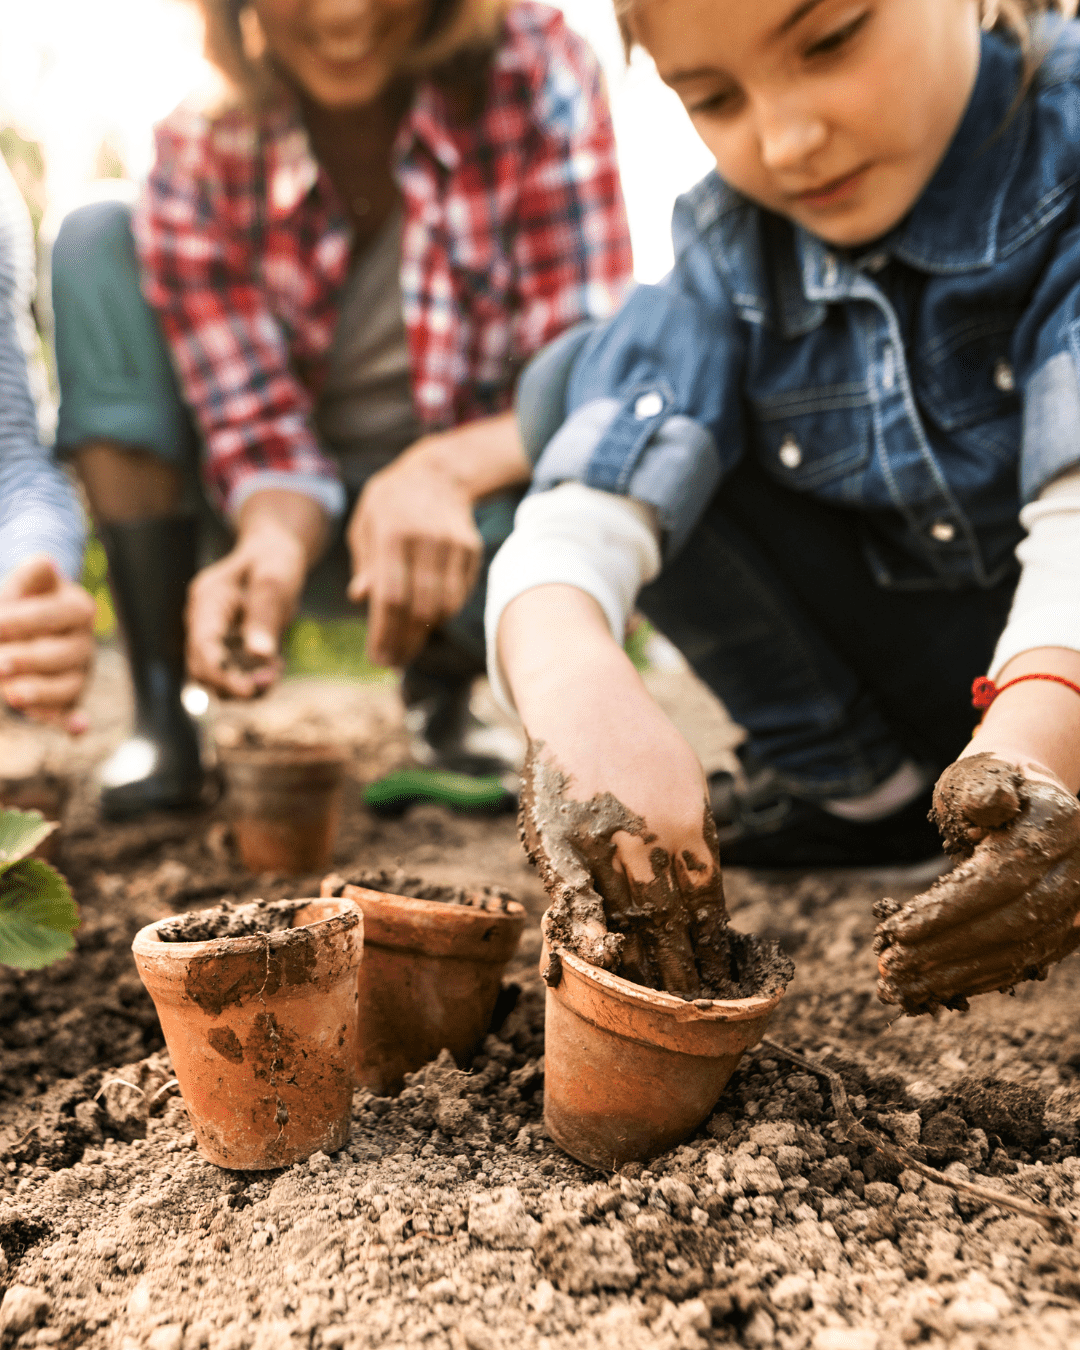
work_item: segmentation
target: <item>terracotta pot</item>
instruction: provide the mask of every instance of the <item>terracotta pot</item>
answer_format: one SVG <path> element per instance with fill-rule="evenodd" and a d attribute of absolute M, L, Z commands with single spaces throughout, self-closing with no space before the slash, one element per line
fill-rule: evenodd
<path fill-rule="evenodd" d="M 227 750 L 222 755 L 235 836 L 244 865 L 254 873 L 272 872 L 296 875 L 324 872 L 330 864 L 340 818 L 345 758 L 336 748 L 323 746 Z"/>
<path fill-rule="evenodd" d="M 489 1029 L 505 968 L 516 950 L 527 918 L 523 906 L 511 901 L 507 913 L 493 913 L 469 906 L 414 899 L 347 885 L 341 894 L 363 910 L 365 927 L 365 959 L 359 973 L 359 1006 L 356 1081 L 380 1096 L 400 1090 L 404 1076 L 434 1059 L 446 1047 L 462 1066 L 478 1051 Z"/>
<path fill-rule="evenodd" d="M 561 974 L 546 992 L 544 1108 L 547 1133 L 569 1155 L 600 1170 L 615 1170 L 626 1162 L 648 1160 L 691 1136 L 709 1115 L 745 1051 L 760 1039 L 784 991 L 783 987 L 760 997 L 712 1002 L 704 1007 L 636 984 L 591 965 L 563 949 L 551 955 L 545 941 L 540 970 L 547 971 L 550 958 L 561 964 Z"/>
<path fill-rule="evenodd" d="M 0 778 L 0 808 L 13 808 L 39 811 L 46 820 L 61 822 L 70 792 L 70 781 L 56 774 L 42 772 L 27 778 L 11 779 Z M 31 856 L 54 862 L 60 850 L 62 830 L 57 828 L 41 843 Z"/>
<path fill-rule="evenodd" d="M 285 1167 L 320 1150 L 330 1153 L 345 1145 L 350 1131 L 356 1045 L 357 973 L 363 954 L 363 916 L 349 900 L 312 899 L 296 912 L 292 928 L 243 937 L 194 942 L 163 942 L 156 930 L 169 919 L 145 927 L 136 935 L 132 947 L 140 975 L 154 1002 L 201 1153 L 219 1166 L 243 1171 Z"/>

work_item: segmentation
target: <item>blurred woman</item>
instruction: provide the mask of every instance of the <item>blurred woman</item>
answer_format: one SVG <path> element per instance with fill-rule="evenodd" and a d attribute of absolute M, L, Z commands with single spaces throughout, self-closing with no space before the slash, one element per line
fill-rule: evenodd
<path fill-rule="evenodd" d="M 109 555 L 111 583 L 126 633 L 139 703 L 139 754 L 124 746 L 106 770 L 105 812 L 117 816 L 194 801 L 201 783 L 197 742 L 179 699 L 184 676 L 182 605 L 187 594 L 186 652 L 189 675 L 224 695 L 248 699 L 268 689 L 280 670 L 280 637 L 302 598 L 321 610 L 347 599 L 367 605 L 369 654 L 377 663 L 404 666 L 403 693 L 426 761 L 475 773 L 498 766 L 470 752 L 468 695 L 483 666 L 482 606 L 486 563 L 510 529 L 516 490 L 530 474 L 509 408 L 518 371 L 535 350 L 578 321 L 610 312 L 630 277 L 630 248 L 602 79 L 593 56 L 552 8 L 507 0 L 203 0 L 211 55 L 232 86 L 224 106 L 184 106 L 159 128 L 156 163 L 134 220 L 117 204 L 84 208 L 66 221 L 53 253 L 62 448 L 76 460 Z M 234 534 L 226 554 L 195 575 L 199 531 L 188 469 L 199 458 L 206 491 Z"/>

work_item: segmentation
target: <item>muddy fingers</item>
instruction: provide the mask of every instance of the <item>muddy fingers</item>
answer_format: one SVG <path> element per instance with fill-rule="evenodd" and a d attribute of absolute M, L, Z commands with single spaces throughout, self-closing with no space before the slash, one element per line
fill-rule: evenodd
<path fill-rule="evenodd" d="M 951 852 L 965 859 L 926 893 L 890 913 L 879 926 L 875 943 L 879 956 L 879 997 L 911 1014 L 964 1005 L 971 996 L 1044 976 L 1047 968 L 1080 946 L 1080 802 L 1060 784 L 1045 778 L 1025 777 L 1017 768 L 987 755 L 976 755 L 955 763 L 942 777 L 935 792 L 934 811 Z"/>

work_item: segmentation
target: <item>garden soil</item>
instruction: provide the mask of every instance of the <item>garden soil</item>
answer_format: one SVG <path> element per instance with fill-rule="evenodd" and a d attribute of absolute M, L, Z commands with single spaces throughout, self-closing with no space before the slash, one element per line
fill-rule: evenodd
<path fill-rule="evenodd" d="M 0 1350 L 38 1346 L 100 1350 L 299 1350 L 425 1347 L 429 1350 L 692 1350 L 725 1344 L 790 1350 L 894 1350 L 913 1345 L 968 1350 L 1080 1350 L 1080 1251 L 1065 1234 L 930 1180 L 843 1136 L 824 1079 L 788 1062 L 771 1046 L 750 1051 L 703 1131 L 671 1154 L 610 1176 L 571 1162 L 543 1134 L 543 987 L 537 975 L 543 893 L 519 850 L 513 818 L 467 819 L 430 807 L 387 822 L 364 812 L 361 786 L 398 762 L 406 745 L 392 688 L 295 682 L 249 712 L 219 713 L 223 739 L 252 717 L 263 734 L 319 735 L 324 722 L 350 754 L 350 777 L 336 869 L 402 867 L 443 886 L 501 886 L 524 901 L 531 918 L 489 1038 L 467 1074 L 442 1058 L 415 1075 L 396 1099 L 357 1093 L 348 1148 L 275 1173 L 227 1173 L 200 1159 L 129 944 L 143 923 L 214 902 L 316 895 L 318 878 L 250 877 L 237 863 L 223 809 L 111 827 L 99 824 L 84 772 L 66 816 L 61 859 L 84 911 L 76 953 L 47 972 L 0 977 Z M 913 877 L 828 873 L 773 877 L 732 871 L 725 886 L 734 927 L 777 938 L 798 968 L 769 1036 L 840 1073 L 856 1116 L 869 1128 L 941 1170 L 1080 1216 L 1080 959 L 1069 958 L 1045 982 L 976 1000 L 969 1014 L 905 1020 L 876 1001 L 872 902 L 914 893 Z M 120 659 L 106 652 L 91 699 L 96 731 L 77 749 L 0 724 L 0 750 L 10 763 L 33 750 L 84 770 L 121 734 L 125 715 Z M 685 674 L 650 677 L 715 768 L 730 752 L 733 731 Z"/>

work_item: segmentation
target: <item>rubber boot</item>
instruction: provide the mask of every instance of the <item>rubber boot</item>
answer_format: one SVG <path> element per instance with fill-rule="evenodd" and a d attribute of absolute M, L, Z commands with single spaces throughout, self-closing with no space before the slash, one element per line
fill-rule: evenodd
<path fill-rule="evenodd" d="M 197 522 L 194 516 L 179 515 L 129 524 L 100 526 L 99 532 L 108 560 L 111 593 L 126 643 L 136 702 L 135 735 L 121 746 L 100 769 L 103 815 L 110 820 L 127 819 L 155 810 L 191 807 L 200 801 L 203 777 L 197 728 L 180 701 L 185 679 L 184 611 L 188 586 L 196 571 Z"/>

